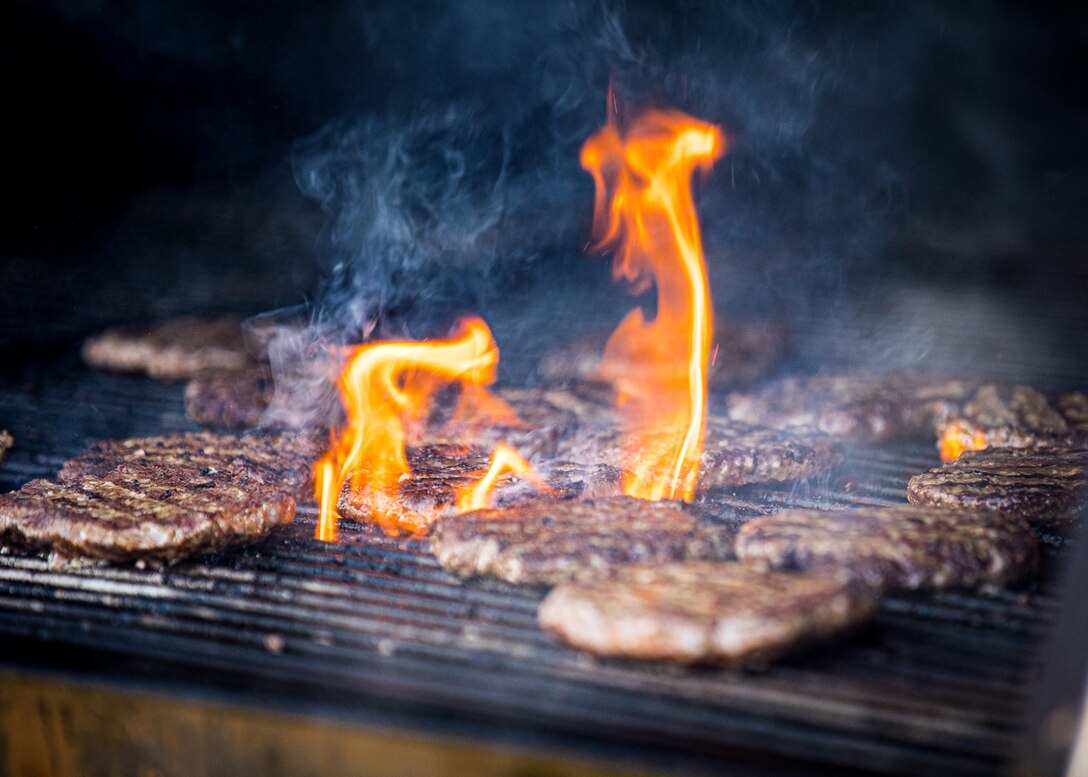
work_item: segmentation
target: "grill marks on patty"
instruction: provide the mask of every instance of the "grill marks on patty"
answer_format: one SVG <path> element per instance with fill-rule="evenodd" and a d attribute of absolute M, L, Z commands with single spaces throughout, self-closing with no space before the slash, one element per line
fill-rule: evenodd
<path fill-rule="evenodd" d="M 741 663 L 767 659 L 804 643 L 833 636 L 870 618 L 878 600 L 874 590 L 854 580 L 834 575 L 804 575 L 760 571 L 738 563 L 686 562 L 621 567 L 605 579 L 560 584 L 547 595 L 538 612 L 538 623 L 577 647 L 599 655 L 692 662 Z"/>
<path fill-rule="evenodd" d="M 318 433 L 288 432 L 269 434 L 230 435 L 204 432 L 100 441 L 87 452 L 66 462 L 58 474 L 59 480 L 69 480 L 86 474 L 102 476 L 122 464 L 147 462 L 165 467 L 193 467 L 210 472 L 225 470 L 243 474 L 252 481 L 269 485 L 302 501 L 311 501 L 313 494 L 312 471 L 313 463 L 324 451 L 326 442 Z"/>
<path fill-rule="evenodd" d="M 948 508 L 958 507 L 1015 513 L 1042 528 L 1059 529 L 1072 523 L 1078 509 L 1088 497 L 1088 449 L 1049 448 L 994 448 L 966 452 L 956 461 L 911 477 L 907 487 L 907 497 L 912 504 Z"/>
<path fill-rule="evenodd" d="M 1011 513 L 917 507 L 904 505 L 836 511 L 790 510 L 749 521 L 738 533 L 736 551 L 744 562 L 766 568 L 804 570 L 835 568 L 849 571 L 871 585 L 892 590 L 1003 585 L 1022 579 L 1035 570 L 1038 559 L 1038 539 L 1023 517 Z"/>
<path fill-rule="evenodd" d="M 490 454 L 481 450 L 451 445 L 429 445 L 409 449 L 407 453 L 411 473 L 401 479 L 395 496 L 375 493 L 367 487 L 366 472 L 360 472 L 354 485 L 350 480 L 338 500 L 337 509 L 341 516 L 360 522 L 374 520 L 384 513 L 391 519 L 383 525 L 390 530 L 397 524 L 404 529 L 421 531 L 443 511 L 455 503 L 459 491 L 474 486 L 489 466 Z M 607 464 L 584 464 L 562 460 L 549 462 L 538 472 L 552 490 L 555 499 L 589 498 L 619 494 L 623 472 Z M 539 491 L 520 478 L 506 474 L 500 478 L 492 499 L 500 506 L 540 496 Z"/>
<path fill-rule="evenodd" d="M 703 523 L 695 512 L 676 502 L 647 502 L 624 495 L 587 501 L 538 500 L 504 509 L 479 510 L 459 515 L 445 515 L 438 519 L 432 534 L 432 548 L 440 564 L 449 572 L 465 577 L 493 576 L 514 584 L 553 584 L 572 579 L 599 576 L 619 565 L 692 559 L 729 559 L 733 557 L 733 530 Z"/>
<path fill-rule="evenodd" d="M 61 482 L 34 479 L 15 492 L 0 495 L 0 536 L 6 544 L 49 550 L 59 557 L 79 557 L 109 561 L 172 561 L 262 538 L 275 526 L 292 520 L 296 502 L 282 491 L 252 479 L 240 471 L 209 471 L 201 467 L 127 462 L 100 476 L 83 474 Z"/>

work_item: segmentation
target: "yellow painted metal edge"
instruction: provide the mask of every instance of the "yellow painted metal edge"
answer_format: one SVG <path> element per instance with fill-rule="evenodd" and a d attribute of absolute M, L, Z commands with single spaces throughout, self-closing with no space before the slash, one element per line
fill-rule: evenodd
<path fill-rule="evenodd" d="M 569 775 L 573 777 L 632 777 L 653 773 L 637 768 L 597 764 L 564 755 L 481 745 L 465 741 L 354 726 L 219 704 L 201 703 L 104 686 L 0 671 L 0 774 L 24 777 L 114 777 L 207 777 L 256 775 L 272 777 L 363 775 L 370 777 L 534 777 L 538 775 Z"/>

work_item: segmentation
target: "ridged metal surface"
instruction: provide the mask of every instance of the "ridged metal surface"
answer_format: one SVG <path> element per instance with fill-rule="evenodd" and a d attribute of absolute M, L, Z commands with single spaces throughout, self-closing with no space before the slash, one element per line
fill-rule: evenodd
<path fill-rule="evenodd" d="M 893 598 L 884 603 L 874 626 L 835 644 L 822 646 L 759 671 L 677 667 L 590 658 L 562 645 L 535 625 L 535 610 L 544 592 L 485 581 L 462 582 L 439 569 L 425 540 L 390 538 L 367 527 L 346 525 L 340 544 L 313 541 L 314 511 L 305 508 L 293 524 L 256 547 L 162 570 L 110 567 L 52 569 L 44 558 L 0 556 L 0 634 L 16 644 L 117 657 L 98 668 L 105 679 L 123 672 L 126 660 L 139 660 L 144 676 L 178 693 L 199 692 L 184 679 L 191 672 L 226 673 L 233 679 L 223 693 L 244 703 L 251 687 L 276 696 L 285 708 L 305 696 L 329 714 L 349 717 L 364 706 L 390 704 L 406 710 L 405 725 L 431 725 L 442 718 L 477 722 L 474 737 L 498 727 L 531 744 L 538 736 L 601 756 L 621 750 L 632 761 L 656 759 L 698 767 L 730 758 L 793 759 L 830 768 L 907 774 L 988 774 L 1011 755 L 1024 701 L 1035 678 L 1034 650 L 1049 628 L 1058 602 L 1045 574 L 1037 589 L 982 595 L 951 593 Z M 31 477 L 52 475 L 66 457 L 94 438 L 185 430 L 180 386 L 82 370 L 73 349 L 29 364 L 0 397 L 0 407 L 16 433 L 17 447 L 0 470 L 0 488 L 13 488 Z M 826 507 L 902 502 L 908 476 L 937 462 L 932 445 L 920 440 L 856 451 L 836 476 L 804 485 L 738 489 L 717 501 L 744 517 L 792 505 Z M 1051 570 L 1063 552 L 1052 546 L 1046 555 Z M 2 659 L 19 664 L 9 648 Z"/>

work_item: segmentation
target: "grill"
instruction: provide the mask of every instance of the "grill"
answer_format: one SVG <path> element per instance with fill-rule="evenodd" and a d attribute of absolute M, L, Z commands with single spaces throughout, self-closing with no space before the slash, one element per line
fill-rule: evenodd
<path fill-rule="evenodd" d="M 1054 573 L 1070 542 L 1048 537 L 1044 576 L 1029 589 L 985 595 L 947 593 L 889 598 L 870 629 L 760 670 L 694 669 L 586 657 L 536 628 L 534 612 L 544 592 L 486 581 L 460 582 L 437 567 L 425 540 L 390 538 L 366 526 L 344 524 L 340 544 L 326 545 L 314 541 L 315 512 L 303 508 L 295 522 L 257 546 L 162 570 L 127 568 L 51 569 L 47 560 L 13 555 L 0 556 L 0 654 L 9 669 L 126 685 L 202 704 L 214 701 L 368 727 L 469 741 L 488 748 L 535 748 L 611 766 L 698 769 L 729 762 L 741 773 L 990 774 L 1012 758 L 1026 703 L 1040 672 L 1036 653 L 1062 602 Z M 63 460 L 96 438 L 188 430 L 178 385 L 97 373 L 81 367 L 74 337 L 65 345 L 15 353 L 14 378 L 0 394 L 0 417 L 12 420 L 18 446 L 0 472 L 5 491 L 33 477 L 53 475 Z M 794 486 L 752 487 L 715 495 L 720 512 L 749 517 L 791 505 L 829 508 L 901 502 L 908 476 L 937 463 L 932 442 L 919 440 L 856 450 L 834 477 Z M 849 337 L 852 317 L 837 316 L 819 326 L 797 327 L 809 337 Z M 1041 382 L 1076 384 L 1062 361 L 1034 364 Z M 1033 297 L 1020 299 L 1025 316 L 1049 316 L 1054 310 Z M 1010 353 L 1005 365 L 1022 375 L 1022 354 Z"/>

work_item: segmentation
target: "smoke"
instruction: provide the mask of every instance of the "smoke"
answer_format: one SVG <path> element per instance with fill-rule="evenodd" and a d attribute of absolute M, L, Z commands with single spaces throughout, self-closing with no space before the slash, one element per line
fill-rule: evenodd
<path fill-rule="evenodd" d="M 901 246 L 938 244 L 939 251 L 969 255 L 969 245 L 1006 251 L 1028 239 L 1046 206 L 1030 196 L 1041 173 L 1029 163 L 1025 134 L 1063 132 L 1055 115 L 1036 125 L 1018 109 L 1029 101 L 1031 83 L 1014 77 L 1019 69 L 1045 55 L 1044 24 L 1001 6 L 923 4 L 826 8 L 791 2 L 680 4 L 668 11 L 648 3 L 572 2 L 538 13 L 480 2 L 410 4 L 409 11 L 358 6 L 353 16 L 372 62 L 383 62 L 381 100 L 332 122 L 296 145 L 293 163 L 298 186 L 324 209 L 328 221 L 317 247 L 326 269 L 326 283 L 312 305 L 315 337 L 323 342 L 359 340 L 365 333 L 421 336 L 446 329 L 458 310 L 486 311 L 501 344 L 505 318 L 555 322 L 527 334 L 541 338 L 566 328 L 557 319 L 577 318 L 579 328 L 611 315 L 615 304 L 628 305 L 600 272 L 583 276 L 600 289 L 564 297 L 558 278 L 582 277 L 593 260 L 583 255 L 592 207 L 592 183 L 577 165 L 579 146 L 602 122 L 609 83 L 628 113 L 650 105 L 671 105 L 724 127 L 731 151 L 697 187 L 715 303 L 726 311 L 756 316 L 807 320 L 837 308 L 876 278 L 913 272 Z M 937 333 L 925 320 L 912 316 L 853 344 L 852 362 L 915 363 L 927 357 Z M 574 310 L 575 295 L 589 306 Z"/>

